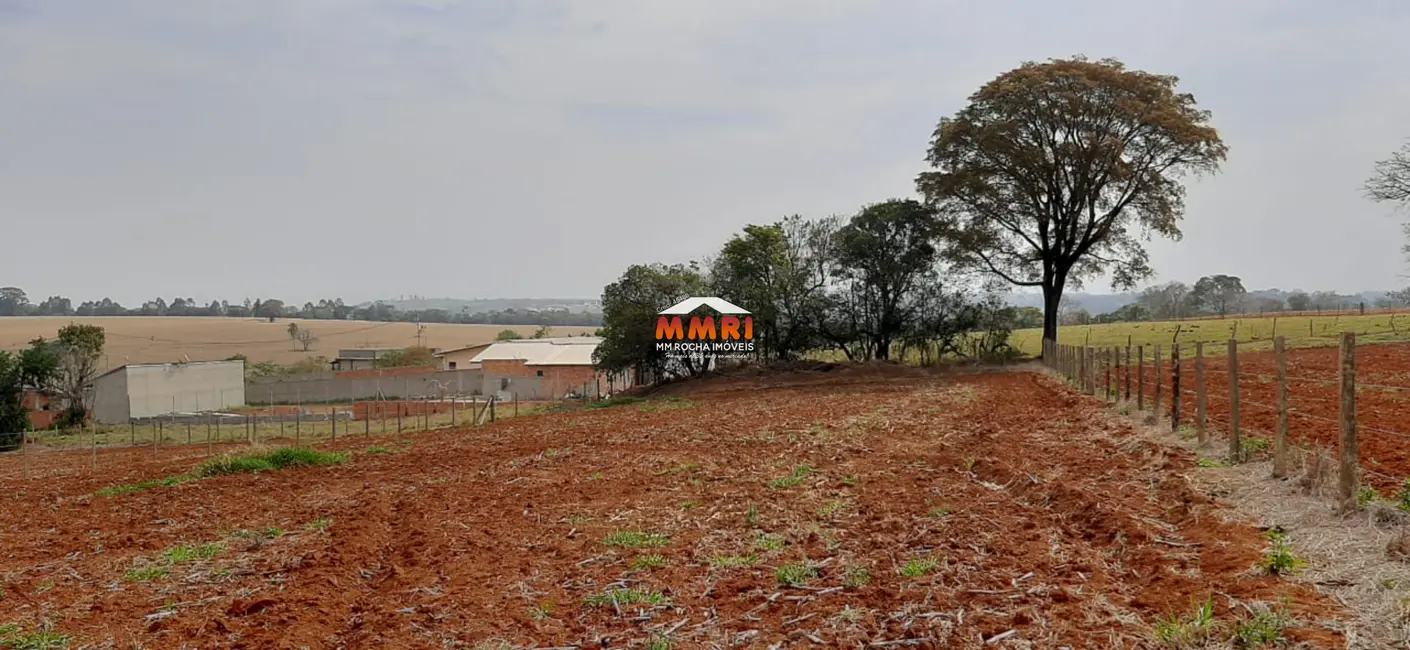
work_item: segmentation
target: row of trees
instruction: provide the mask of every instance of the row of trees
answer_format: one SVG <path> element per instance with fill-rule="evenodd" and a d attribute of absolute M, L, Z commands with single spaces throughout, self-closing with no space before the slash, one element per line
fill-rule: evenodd
<path fill-rule="evenodd" d="M 23 400 L 25 390 L 34 390 L 61 404 L 64 411 L 56 424 L 60 426 L 72 426 L 86 421 L 91 404 L 91 386 L 98 373 L 106 336 L 102 327 L 90 325 L 71 324 L 60 329 L 54 340 L 41 338 L 31 341 L 29 347 L 17 353 L 0 350 L 0 450 L 12 448 L 19 443 L 18 434 L 32 428 Z"/>
<path fill-rule="evenodd" d="M 62 296 L 51 296 L 38 303 L 32 303 L 26 292 L 19 287 L 0 287 L 0 316 L 191 316 L 276 319 L 281 318 L 295 318 L 321 320 L 364 320 L 368 321 L 562 326 L 593 326 L 601 324 L 601 314 L 551 310 L 508 309 L 474 313 L 463 311 L 453 313 L 445 309 L 399 310 L 382 301 L 364 306 L 351 306 L 338 299 L 307 302 L 300 308 L 277 299 L 246 299 L 242 304 L 216 300 L 204 305 L 189 298 L 174 298 L 169 302 L 160 297 L 143 303 L 140 307 L 128 308 L 108 298 L 97 301 L 84 302 L 75 307 L 70 299 Z"/>
<path fill-rule="evenodd" d="M 1382 309 L 1410 307 L 1410 289 L 1391 292 L 1367 305 L 1363 297 L 1344 295 L 1330 291 L 1306 292 L 1302 291 L 1284 292 L 1277 289 L 1248 293 L 1237 276 L 1217 275 L 1203 278 L 1192 287 L 1179 281 L 1149 287 L 1142 291 L 1135 301 L 1106 313 L 1092 315 L 1075 301 L 1065 302 L 1059 318 L 1061 325 L 1166 320 L 1222 316 L 1234 314 L 1270 314 L 1288 311 L 1298 312 L 1346 310 L 1369 306 Z"/>
<path fill-rule="evenodd" d="M 1004 354 L 1016 311 L 992 295 L 982 295 L 959 276 L 945 273 L 940 254 L 940 220 L 934 210 L 914 200 L 894 199 L 865 207 L 852 217 L 809 220 L 795 215 L 767 225 L 749 225 L 726 242 L 714 258 L 697 263 L 633 265 L 603 292 L 603 343 L 596 349 L 595 362 L 604 370 L 644 369 L 663 375 L 697 374 L 707 367 L 695 359 L 672 359 L 654 350 L 657 312 L 689 297 L 715 295 L 751 311 L 758 358 L 765 360 L 793 360 L 813 350 L 831 349 L 853 360 L 886 359 L 914 350 L 927 362 L 946 354 L 974 357 Z"/>
<path fill-rule="evenodd" d="M 603 292 L 605 344 L 599 348 L 599 363 L 610 369 L 661 362 L 647 355 L 655 312 L 688 295 L 717 294 L 754 312 L 765 357 L 786 359 L 818 346 L 840 350 L 850 358 L 888 358 L 895 346 L 935 351 L 978 340 L 1000 346 L 1001 337 L 958 336 L 967 330 L 1003 331 L 1021 315 L 958 288 L 957 276 L 978 271 L 993 285 L 1039 287 L 1044 295 L 1043 336 L 1055 339 L 1064 292 L 1097 277 L 1110 277 L 1117 288 L 1129 288 L 1154 274 L 1143 244 L 1152 234 L 1178 240 L 1184 209 L 1184 178 L 1217 172 L 1228 150 L 1191 94 L 1177 91 L 1178 77 L 1127 69 L 1119 60 L 1078 57 L 1022 64 L 980 87 L 960 112 L 940 120 L 925 152 L 929 168 L 914 179 L 921 201 L 898 199 L 867 207 L 849 219 L 804 220 L 794 217 L 769 226 L 751 226 L 728 242 L 714 261 L 708 264 L 635 266 Z"/>

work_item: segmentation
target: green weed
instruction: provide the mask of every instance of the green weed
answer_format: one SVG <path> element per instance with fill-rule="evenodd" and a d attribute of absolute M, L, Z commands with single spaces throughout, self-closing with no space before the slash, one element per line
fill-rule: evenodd
<path fill-rule="evenodd" d="M 763 534 L 758 537 L 754 547 L 763 552 L 768 552 L 780 550 L 785 547 L 787 542 L 783 537 L 776 535 Z"/>
<path fill-rule="evenodd" d="M 863 587 L 870 583 L 872 578 L 866 567 L 860 566 L 852 566 L 845 569 L 842 579 L 842 585 L 845 587 L 855 589 Z"/>
<path fill-rule="evenodd" d="M 898 571 L 903 577 L 914 578 L 922 577 L 942 566 L 942 562 L 934 558 L 912 558 L 899 568 Z"/>
<path fill-rule="evenodd" d="M 1271 547 L 1260 562 L 1260 566 L 1271 575 L 1292 575 L 1301 570 L 1305 565 L 1305 561 L 1295 555 L 1287 541 L 1287 535 L 1275 530 L 1267 533 L 1271 543 Z"/>
<path fill-rule="evenodd" d="M 823 519 L 828 519 L 847 507 L 847 504 L 842 501 L 832 501 L 820 507 L 817 512 L 818 516 Z"/>
<path fill-rule="evenodd" d="M 224 546 L 216 543 L 211 544 L 193 545 L 187 544 L 179 545 L 165 550 L 162 555 L 163 559 L 170 564 L 179 564 L 212 558 L 224 551 Z"/>
<path fill-rule="evenodd" d="M 759 514 L 756 506 L 751 503 L 746 513 L 746 526 L 752 529 L 756 529 L 760 527 L 759 518 Z"/>
<path fill-rule="evenodd" d="M 635 557 L 629 566 L 634 570 L 643 570 L 668 566 L 669 562 L 665 556 L 658 554 L 650 554 Z"/>
<path fill-rule="evenodd" d="M 131 582 L 149 582 L 165 578 L 171 573 L 167 567 L 151 566 L 143 568 L 130 570 L 124 574 L 124 579 Z"/>
<path fill-rule="evenodd" d="M 758 560 L 758 555 L 751 553 L 743 556 L 718 556 L 712 557 L 709 561 L 712 568 L 725 569 L 741 568 L 757 564 Z"/>
<path fill-rule="evenodd" d="M 314 530 L 323 530 L 329 527 L 334 521 L 330 518 L 318 518 L 307 525 L 308 528 Z"/>
<path fill-rule="evenodd" d="M 1227 464 L 1217 459 L 1209 458 L 1200 458 L 1196 461 L 1198 466 L 1204 468 L 1220 468 L 1227 467 Z"/>
<path fill-rule="evenodd" d="M 927 513 L 929 517 L 937 519 L 944 519 L 949 517 L 952 513 L 952 508 L 945 506 L 940 506 L 934 507 Z"/>
<path fill-rule="evenodd" d="M 1407 478 L 1402 485 L 1397 495 L 1397 507 L 1403 511 L 1410 511 L 1410 478 Z"/>
<path fill-rule="evenodd" d="M 1380 501 L 1380 496 L 1373 486 L 1363 485 L 1358 489 L 1357 496 L 1357 503 L 1359 508 L 1364 508 L 1375 502 Z"/>
<path fill-rule="evenodd" d="M 70 637 L 50 630 L 41 630 L 30 633 L 24 633 L 18 625 L 0 625 L 0 649 L 9 650 L 66 650 L 70 645 Z"/>
<path fill-rule="evenodd" d="M 627 548 L 659 547 L 666 546 L 669 542 L 669 537 L 661 534 L 627 531 L 617 531 L 602 540 L 605 545 Z"/>
<path fill-rule="evenodd" d="M 103 497 L 113 497 L 161 487 L 172 487 L 195 480 L 194 476 L 178 475 L 161 479 L 151 480 L 133 484 L 128 484 L 104 488 L 96 492 L 94 496 Z"/>
<path fill-rule="evenodd" d="M 771 481 L 770 486 L 775 489 L 784 489 L 799 486 L 815 471 L 810 466 L 804 465 L 799 465 L 794 467 L 788 476 L 778 478 Z"/>
<path fill-rule="evenodd" d="M 282 448 L 267 453 L 238 456 L 228 456 L 209 460 L 197 467 L 193 474 L 201 478 L 243 473 L 254 473 L 300 467 L 334 465 L 346 462 L 348 454 L 344 453 L 321 452 L 310 448 Z"/>
<path fill-rule="evenodd" d="M 653 632 L 647 642 L 646 650 L 672 650 L 675 646 L 669 637 Z"/>
<path fill-rule="evenodd" d="M 1239 648 L 1255 648 L 1280 644 L 1284 641 L 1283 631 L 1289 626 L 1290 622 L 1286 614 L 1281 612 L 1267 611 L 1260 611 L 1251 618 L 1237 623 L 1234 629 L 1234 637 Z"/>
<path fill-rule="evenodd" d="M 789 563 L 779 566 L 775 571 L 775 577 L 780 585 L 791 587 L 802 587 L 819 576 L 816 567 L 806 563 Z"/>
<path fill-rule="evenodd" d="M 858 486 L 859 482 L 858 478 L 854 475 L 849 475 L 841 478 L 840 481 L 843 485 L 849 487 L 853 487 Z"/>
<path fill-rule="evenodd" d="M 1251 438 L 1245 438 L 1240 441 L 1240 449 L 1242 457 L 1247 459 L 1255 456 L 1265 451 L 1269 448 L 1270 444 L 1268 440 L 1260 438 Z"/>
<path fill-rule="evenodd" d="M 1191 617 L 1185 619 L 1175 616 L 1157 621 L 1154 631 L 1156 638 L 1169 646 L 1179 648 L 1200 647 L 1212 637 L 1215 631 L 1214 605 L 1212 597 L 1197 607 Z"/>
<path fill-rule="evenodd" d="M 584 599 L 584 604 L 593 607 L 610 607 L 616 605 L 636 605 L 643 604 L 653 607 L 671 605 L 671 600 L 659 591 L 630 588 L 608 590 L 600 594 L 594 594 Z"/>

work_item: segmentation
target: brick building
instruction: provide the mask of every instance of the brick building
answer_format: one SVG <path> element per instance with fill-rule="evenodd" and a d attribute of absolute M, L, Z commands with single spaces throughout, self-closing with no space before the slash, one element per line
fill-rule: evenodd
<path fill-rule="evenodd" d="M 520 399 L 560 399 L 571 394 L 579 394 L 584 390 L 592 397 L 627 388 L 626 376 L 598 372 L 593 365 L 592 354 L 602 339 L 595 337 L 568 337 L 562 338 L 528 339 L 494 343 L 471 360 L 479 364 L 483 375 L 483 393 L 505 399 L 516 396 Z"/>

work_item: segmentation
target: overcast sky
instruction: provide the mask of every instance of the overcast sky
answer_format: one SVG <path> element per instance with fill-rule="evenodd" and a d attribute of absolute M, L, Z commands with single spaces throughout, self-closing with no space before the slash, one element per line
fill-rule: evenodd
<path fill-rule="evenodd" d="M 594 297 L 631 262 L 684 261 L 710 254 L 739 227 L 791 214 L 851 213 L 865 203 L 912 194 L 928 139 L 939 117 L 955 113 L 976 87 L 1022 62 L 1078 54 L 1119 57 L 1135 68 L 1176 75 L 1208 110 L 1232 150 L 1223 174 L 1191 185 L 1184 241 L 1152 246 L 1159 279 L 1193 280 L 1212 272 L 1240 275 L 1248 286 L 1351 291 L 1402 286 L 1407 269 L 1397 215 L 1359 195 L 1373 164 L 1410 137 L 1410 3 L 1398 0 L 1334 3 L 1312 0 L 1011 2 L 760 0 L 0 0 L 0 285 L 21 285 L 36 302 L 54 292 L 79 300 L 110 296 L 128 305 L 159 295 L 238 301 L 246 297 L 375 299 L 413 293 L 436 297 Z"/>

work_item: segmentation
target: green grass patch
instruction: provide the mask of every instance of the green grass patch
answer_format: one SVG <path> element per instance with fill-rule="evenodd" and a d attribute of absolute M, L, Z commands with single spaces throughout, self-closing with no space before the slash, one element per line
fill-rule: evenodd
<path fill-rule="evenodd" d="M 1198 605 L 1191 616 L 1186 618 L 1174 616 L 1157 621 L 1154 630 L 1156 639 L 1170 647 L 1181 648 L 1203 647 L 1215 634 L 1214 600 L 1211 598 Z"/>
<path fill-rule="evenodd" d="M 636 410 L 646 412 L 676 410 L 696 406 L 695 402 L 677 397 L 666 397 L 649 400 L 641 405 Z"/>
<path fill-rule="evenodd" d="M 763 552 L 769 552 L 781 550 L 785 547 L 787 543 L 785 538 L 777 535 L 763 534 L 758 537 L 755 543 L 755 548 Z"/>
<path fill-rule="evenodd" d="M 775 571 L 775 576 L 777 581 L 781 586 L 802 587 L 818 577 L 817 568 L 808 563 L 789 563 L 779 566 Z"/>
<path fill-rule="evenodd" d="M 1200 458 L 1196 461 L 1198 466 L 1204 468 L 1223 468 L 1228 466 L 1227 464 L 1217 459 L 1209 458 Z"/>
<path fill-rule="evenodd" d="M 170 571 L 167 567 L 153 566 L 129 570 L 124 575 L 124 579 L 130 582 L 149 582 L 165 578 L 170 575 Z"/>
<path fill-rule="evenodd" d="M 43 630 L 27 633 L 22 630 L 19 625 L 0 625 L 0 649 L 7 650 L 67 650 L 70 646 L 71 637 L 51 630 Z"/>
<path fill-rule="evenodd" d="M 712 568 L 723 569 L 729 569 L 742 568 L 755 565 L 760 560 L 755 552 L 750 554 L 741 556 L 717 556 L 710 558 L 709 563 Z"/>
<path fill-rule="evenodd" d="M 266 453 L 216 458 L 205 462 L 196 468 L 192 475 L 202 478 L 244 473 L 254 473 L 300 467 L 338 465 L 347 461 L 347 453 L 323 452 L 304 447 L 299 448 L 282 448 Z"/>
<path fill-rule="evenodd" d="M 910 578 L 918 578 L 929 574 L 942 566 L 942 562 L 934 558 L 911 558 L 897 570 L 902 576 Z"/>
<path fill-rule="evenodd" d="M 818 516 L 823 519 L 829 519 L 847 507 L 846 501 L 832 501 L 820 507 L 817 512 Z"/>
<path fill-rule="evenodd" d="M 363 453 L 370 455 L 387 455 L 396 453 L 395 451 L 384 447 L 374 446 L 366 449 Z"/>
<path fill-rule="evenodd" d="M 608 590 L 600 594 L 594 594 L 584 599 L 584 604 L 591 607 L 605 607 L 637 605 L 647 605 L 653 607 L 671 605 L 671 600 L 659 591 L 630 588 Z"/>
<path fill-rule="evenodd" d="M 777 478 L 770 482 L 770 487 L 777 489 L 784 489 L 799 486 L 815 471 L 809 465 L 799 465 L 794 467 L 790 474 L 784 477 Z"/>
<path fill-rule="evenodd" d="M 146 490 L 167 487 L 172 487 L 196 480 L 196 477 L 185 475 L 180 475 L 152 480 L 131 484 L 127 484 L 105 488 L 97 491 L 94 496 L 103 497 L 112 497 L 124 495 Z"/>
<path fill-rule="evenodd" d="M 633 559 L 629 566 L 634 570 L 642 570 L 667 567 L 670 564 L 665 556 L 658 554 L 648 554 L 639 556 Z"/>
<path fill-rule="evenodd" d="M 629 548 L 662 547 L 668 545 L 669 537 L 661 534 L 630 531 L 617 531 L 602 540 L 605 545 Z"/>
<path fill-rule="evenodd" d="M 165 550 L 162 555 L 163 560 L 170 564 L 180 564 L 209 559 L 223 552 L 226 547 L 217 543 L 195 545 L 186 544 L 175 546 Z"/>

